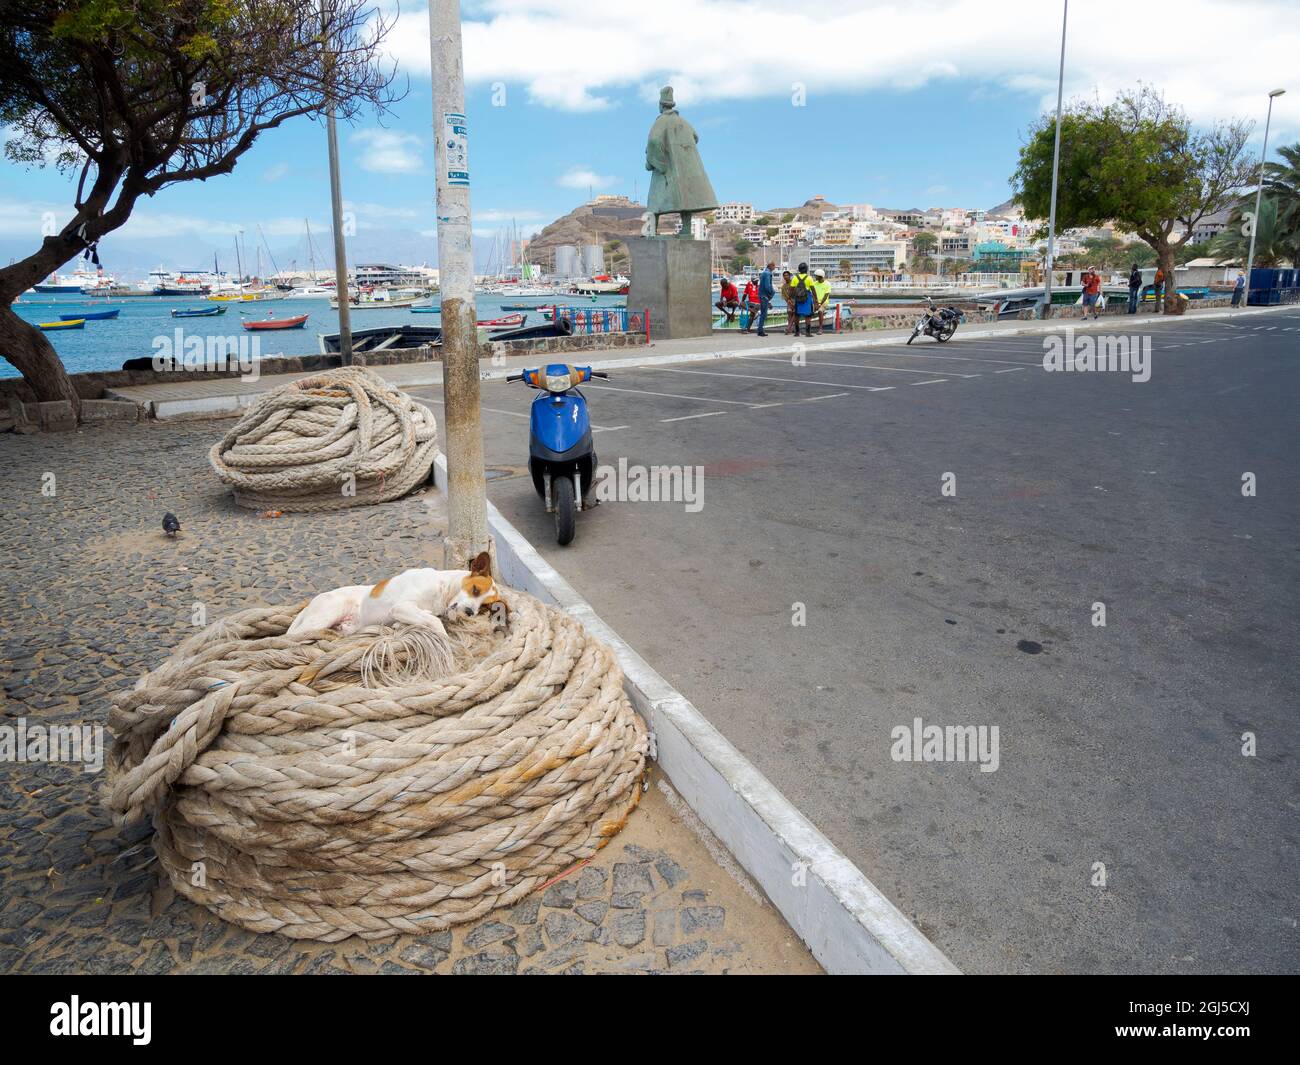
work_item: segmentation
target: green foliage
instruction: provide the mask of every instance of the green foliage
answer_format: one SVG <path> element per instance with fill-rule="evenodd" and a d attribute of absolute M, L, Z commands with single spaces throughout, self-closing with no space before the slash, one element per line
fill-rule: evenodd
<path fill-rule="evenodd" d="M 1146 86 L 1119 95 L 1112 103 L 1085 102 L 1074 105 L 1062 116 L 1060 168 L 1056 218 L 1058 230 L 1115 222 L 1124 230 L 1134 232 L 1159 252 L 1186 243 L 1193 225 L 1203 216 L 1226 206 L 1234 192 L 1250 183 L 1250 161 L 1243 150 L 1252 126 L 1244 122 L 1222 123 L 1198 133 L 1182 111 L 1167 104 L 1158 93 Z M 1049 216 L 1055 117 L 1045 114 L 1031 130 L 1012 180 L 1016 199 L 1031 217 L 1045 219 Z M 1172 238 L 1173 229 L 1180 224 L 1185 228 L 1180 239 Z"/>
<path fill-rule="evenodd" d="M 738 239 L 733 246 L 735 250 L 739 255 L 744 255 L 752 250 L 755 246 L 753 243 L 745 239 Z"/>
<path fill-rule="evenodd" d="M 1227 227 L 1210 242 L 1208 254 L 1220 259 L 1236 261 L 1244 266 L 1248 257 L 1252 227 L 1255 235 L 1254 265 L 1261 267 L 1300 265 L 1300 235 L 1280 210 L 1278 197 L 1266 195 L 1261 198 L 1258 217 L 1254 215 L 1255 204 L 1254 197 L 1245 197 L 1234 206 Z"/>
<path fill-rule="evenodd" d="M 927 255 L 935 249 L 938 243 L 938 239 L 933 233 L 925 232 L 920 232 L 912 240 L 913 246 L 917 254 L 922 256 Z"/>

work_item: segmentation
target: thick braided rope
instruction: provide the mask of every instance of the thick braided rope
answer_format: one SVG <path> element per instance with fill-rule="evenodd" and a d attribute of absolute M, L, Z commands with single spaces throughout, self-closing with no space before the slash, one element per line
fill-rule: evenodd
<path fill-rule="evenodd" d="M 306 512 L 326 511 L 396 499 L 426 481 L 437 452 L 436 422 L 430 410 L 363 368 L 341 368 L 304 378 L 266 393 L 209 452 L 210 463 L 220 479 L 233 487 L 235 502 L 248 508 Z"/>
<path fill-rule="evenodd" d="M 326 633 L 284 636 L 299 607 L 254 608 L 231 615 L 185 640 L 165 662 L 113 699 L 107 802 L 119 824 L 152 815 L 160 861 L 177 891 L 247 929 L 328 941 L 439 930 L 511 903 L 596 851 L 619 831 L 639 797 L 648 736 L 622 689 L 622 672 L 610 650 L 567 614 L 520 592 L 502 590 L 511 611 L 506 632 L 482 617 L 449 623 L 459 673 L 374 690 L 361 684 L 361 660 L 369 648 L 395 630 L 368 629 L 345 638 Z"/>

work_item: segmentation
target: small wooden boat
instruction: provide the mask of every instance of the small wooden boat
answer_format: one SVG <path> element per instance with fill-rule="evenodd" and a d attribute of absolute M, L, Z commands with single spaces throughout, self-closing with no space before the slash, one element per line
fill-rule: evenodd
<path fill-rule="evenodd" d="M 86 312 L 71 314 L 62 314 L 59 316 L 61 321 L 92 320 L 107 320 L 117 318 L 120 312 L 120 308 L 116 308 L 111 310 Z"/>
<path fill-rule="evenodd" d="M 520 313 L 487 320 L 480 320 L 476 322 L 479 327 L 498 328 L 511 328 L 523 326 L 528 315 Z"/>
<path fill-rule="evenodd" d="M 441 306 L 428 306 L 414 307 L 413 305 L 410 309 L 412 313 L 424 313 L 441 314 Z"/>
<path fill-rule="evenodd" d="M 74 318 L 76 319 L 64 320 L 55 322 L 39 323 L 37 327 L 43 331 L 49 331 L 63 329 L 83 329 L 85 324 L 85 318 Z"/>
<path fill-rule="evenodd" d="M 248 320 L 242 323 L 245 330 L 255 331 L 272 330 L 282 330 L 302 328 L 310 315 L 305 314 L 285 319 Z"/>
<path fill-rule="evenodd" d="M 210 317 L 222 315 L 226 313 L 227 308 L 223 306 L 215 306 L 210 308 L 194 309 L 174 309 L 170 312 L 172 317 L 179 318 L 204 317 Z"/>

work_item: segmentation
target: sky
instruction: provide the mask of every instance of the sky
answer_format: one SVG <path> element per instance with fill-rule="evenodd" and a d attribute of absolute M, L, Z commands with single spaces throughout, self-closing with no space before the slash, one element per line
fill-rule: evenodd
<path fill-rule="evenodd" d="M 753 202 L 758 208 L 793 205 L 819 194 L 832 202 L 894 207 L 988 207 L 1009 198 L 1008 180 L 1027 129 L 1055 101 L 1062 7 L 1052 0 L 910 0 L 906 4 L 840 0 L 824 8 L 763 0 L 606 0 L 589 11 L 569 0 L 462 0 L 474 226 L 482 256 L 494 235 L 512 223 L 528 234 L 598 193 L 645 195 L 644 145 L 661 85 L 673 84 L 679 108 L 700 134 L 700 152 L 719 199 Z M 1065 97 L 1110 96 L 1141 81 L 1156 86 L 1201 124 L 1241 116 L 1257 120 L 1253 149 L 1259 150 L 1269 89 L 1290 88 L 1276 103 L 1269 146 L 1300 140 L 1300 27 L 1294 0 L 1181 0 L 1176 9 L 1115 0 L 1073 4 L 1066 56 Z M 106 258 L 135 246 L 209 263 L 214 248 L 231 261 L 236 230 L 252 248 L 260 224 L 270 247 L 305 260 L 304 219 L 309 219 L 319 249 L 328 245 L 329 193 L 324 127 L 301 118 L 263 137 L 227 177 L 171 188 L 139 206 L 129 223 L 100 247 Z M 408 260 L 436 261 L 432 128 L 427 9 L 415 0 L 379 0 L 378 10 L 394 23 L 384 47 L 409 91 L 387 116 L 367 115 L 340 130 L 345 207 L 355 215 L 359 246 L 400 248 Z M 54 170 L 27 171 L 5 161 L 0 172 L 0 254 L 7 260 L 38 237 L 44 211 L 62 222 L 70 215 L 73 185 Z"/>

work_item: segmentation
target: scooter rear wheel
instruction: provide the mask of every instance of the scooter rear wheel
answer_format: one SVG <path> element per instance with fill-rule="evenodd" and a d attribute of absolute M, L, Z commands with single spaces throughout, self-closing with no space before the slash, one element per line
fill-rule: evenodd
<path fill-rule="evenodd" d="M 552 486 L 552 499 L 555 516 L 557 543 L 562 546 L 571 543 L 576 533 L 576 521 L 577 511 L 573 479 L 565 475 L 554 479 Z"/>

